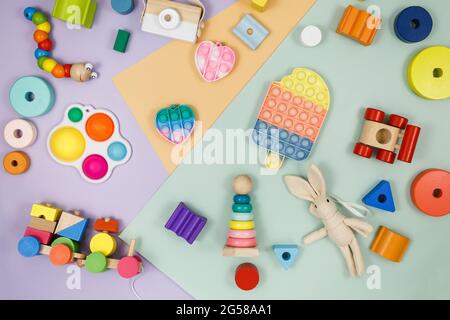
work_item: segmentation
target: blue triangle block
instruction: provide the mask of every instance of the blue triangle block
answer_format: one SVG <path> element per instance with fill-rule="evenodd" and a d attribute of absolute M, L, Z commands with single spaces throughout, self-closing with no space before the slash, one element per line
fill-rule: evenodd
<path fill-rule="evenodd" d="M 391 212 L 395 212 L 395 205 L 389 181 L 382 180 L 366 195 L 363 197 L 362 202 L 367 205 L 373 207 L 383 210 Z"/>
<path fill-rule="evenodd" d="M 80 241 L 83 236 L 83 235 L 88 223 L 88 219 L 83 219 L 83 220 L 67 228 L 62 230 L 57 233 L 59 236 L 66 237 L 75 241 Z"/>
<path fill-rule="evenodd" d="M 298 254 L 299 249 L 297 245 L 273 245 L 272 248 L 278 261 L 285 270 L 289 269 L 293 264 Z"/>

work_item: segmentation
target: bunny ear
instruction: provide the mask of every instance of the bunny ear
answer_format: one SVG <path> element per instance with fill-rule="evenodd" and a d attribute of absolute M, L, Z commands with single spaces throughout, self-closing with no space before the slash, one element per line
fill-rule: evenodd
<path fill-rule="evenodd" d="M 309 183 L 317 194 L 320 195 L 325 195 L 326 193 L 326 184 L 322 174 L 319 168 L 313 164 L 312 164 L 307 174 Z"/>
<path fill-rule="evenodd" d="M 313 202 L 317 195 L 309 183 L 305 180 L 304 179 L 297 176 L 285 176 L 284 179 L 290 193 L 301 199 L 306 200 Z"/>

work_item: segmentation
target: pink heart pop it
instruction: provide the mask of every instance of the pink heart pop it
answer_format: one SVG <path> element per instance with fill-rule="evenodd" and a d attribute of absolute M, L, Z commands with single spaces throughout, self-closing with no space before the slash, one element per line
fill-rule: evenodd
<path fill-rule="evenodd" d="M 202 41 L 197 48 L 195 60 L 197 68 L 204 80 L 208 82 L 213 82 L 222 79 L 230 73 L 234 67 L 236 59 L 235 53 L 233 49 L 220 43 L 214 43 L 210 41 Z"/>

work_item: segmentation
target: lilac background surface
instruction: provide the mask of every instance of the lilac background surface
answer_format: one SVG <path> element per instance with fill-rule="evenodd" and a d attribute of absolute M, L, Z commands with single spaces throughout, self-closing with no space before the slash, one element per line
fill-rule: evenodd
<path fill-rule="evenodd" d="M 81 84 L 68 79 L 56 79 L 38 68 L 33 53 L 36 46 L 32 36 L 35 29 L 34 25 L 23 17 L 23 9 L 28 6 L 36 6 L 51 16 L 54 1 L 4 0 L 2 4 L 2 18 L 0 22 L 2 45 L 0 56 L 2 71 L 0 78 L 0 127 L 2 131 L 8 121 L 19 117 L 9 105 L 9 88 L 17 78 L 27 75 L 36 75 L 46 79 L 53 85 L 56 93 L 56 103 L 51 112 L 44 116 L 32 119 L 38 129 L 38 139 L 34 145 L 24 150 L 30 157 L 32 162 L 29 172 L 19 176 L 10 176 L 0 169 L 0 299 L 134 299 L 129 282 L 123 279 L 113 270 L 100 274 L 91 274 L 81 269 L 81 289 L 67 289 L 66 282 L 70 275 L 66 273 L 67 267 L 53 267 L 46 257 L 23 258 L 16 252 L 16 245 L 29 221 L 29 212 L 32 204 L 38 202 L 50 202 L 66 210 L 79 209 L 86 216 L 92 219 L 103 216 L 112 216 L 120 220 L 121 230 L 131 221 L 167 177 L 165 170 L 113 84 L 112 77 L 170 41 L 138 30 L 142 1 L 135 0 L 136 8 L 130 15 L 122 16 L 114 12 L 108 0 L 99 0 L 93 29 L 69 30 L 63 21 L 51 18 L 52 28 L 51 37 L 54 41 L 53 55 L 58 61 L 63 63 L 92 62 L 100 75 L 95 81 Z M 62 120 L 63 112 L 68 105 L 76 102 L 90 104 L 98 108 L 108 108 L 119 117 L 122 135 L 132 143 L 133 155 L 128 163 L 117 168 L 108 181 L 99 185 L 89 184 L 82 179 L 74 168 L 59 165 L 50 158 L 46 148 L 46 139 L 50 130 Z M 189 295 L 146 261 L 143 274 L 136 280 L 135 287 L 140 296 L 145 299 L 190 299 Z M 132 32 L 127 53 L 122 54 L 112 50 L 117 28 L 123 28 Z M 207 16 L 212 16 L 236 0 L 206 0 Z M 0 138 L 0 157 L 13 150 Z M 118 241 L 122 251 L 126 250 L 126 245 Z"/>

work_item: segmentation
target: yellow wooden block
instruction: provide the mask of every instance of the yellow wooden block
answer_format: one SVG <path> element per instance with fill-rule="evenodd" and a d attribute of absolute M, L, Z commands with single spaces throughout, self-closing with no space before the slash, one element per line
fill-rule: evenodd
<path fill-rule="evenodd" d="M 267 6 L 269 0 L 252 0 L 252 4 L 253 8 L 254 8 L 261 12 L 265 10 Z"/>
<path fill-rule="evenodd" d="M 39 218 L 43 218 L 47 220 L 53 221 L 57 221 L 61 215 L 62 209 L 57 208 L 49 206 L 50 205 L 37 204 L 33 204 L 30 214 L 31 216 Z"/>
<path fill-rule="evenodd" d="M 115 239 L 110 235 L 106 233 L 99 233 L 92 237 L 92 238 L 90 242 L 90 248 L 91 252 L 99 252 L 106 256 L 108 256 L 112 255 L 115 251 L 117 247 L 117 243 Z"/>
<path fill-rule="evenodd" d="M 235 230 L 250 230 L 255 228 L 255 224 L 253 220 L 247 221 L 240 221 L 230 220 L 229 223 L 229 228 Z"/>

